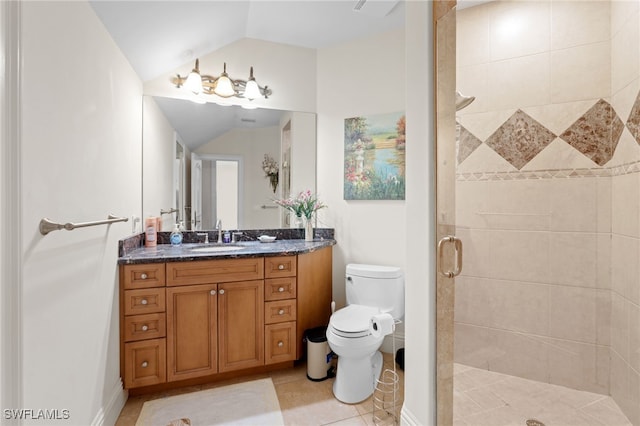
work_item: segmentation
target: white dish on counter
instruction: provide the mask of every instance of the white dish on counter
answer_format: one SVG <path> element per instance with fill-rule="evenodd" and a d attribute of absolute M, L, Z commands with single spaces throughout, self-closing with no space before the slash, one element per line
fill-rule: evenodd
<path fill-rule="evenodd" d="M 258 237 L 258 239 L 260 242 L 267 243 L 273 242 L 277 239 L 276 238 L 275 236 L 262 235 Z"/>

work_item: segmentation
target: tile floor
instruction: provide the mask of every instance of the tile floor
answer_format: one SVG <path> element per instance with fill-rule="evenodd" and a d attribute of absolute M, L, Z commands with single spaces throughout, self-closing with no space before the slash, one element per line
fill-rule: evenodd
<path fill-rule="evenodd" d="M 527 419 L 533 418 L 543 422 L 546 426 L 632 426 L 610 397 L 524 379 L 457 364 L 454 368 L 454 426 L 525 426 Z M 361 403 L 352 405 L 339 402 L 332 396 L 332 379 L 321 382 L 311 382 L 306 377 L 306 365 L 300 364 L 295 368 L 228 381 L 129 398 L 115 426 L 134 426 L 144 401 L 185 393 L 271 376 L 277 393 L 283 416 L 286 425 L 335 425 L 342 426 L 373 425 L 373 402 L 371 398 Z M 397 368 L 399 378 L 398 417 L 403 400 L 404 374 Z M 391 354 L 385 354 L 385 368 L 393 369 L 393 360 Z"/>
<path fill-rule="evenodd" d="M 461 365 L 454 364 L 454 426 L 525 426 L 527 419 L 536 419 L 548 426 L 631 426 L 631 424 L 611 398 L 607 396 L 529 380 Z"/>
<path fill-rule="evenodd" d="M 357 404 L 344 404 L 335 399 L 332 392 L 333 379 L 320 382 L 312 382 L 306 378 L 306 365 L 302 363 L 291 369 L 245 377 L 240 379 L 146 395 L 129 398 L 117 421 L 115 426 L 134 426 L 145 401 L 190 392 L 226 385 L 240 381 L 247 381 L 267 377 L 271 377 L 277 393 L 285 425 L 332 425 L 341 426 L 374 425 L 373 418 L 374 407 L 372 398 Z M 400 369 L 396 368 L 399 378 L 398 407 L 397 412 L 398 418 L 403 401 L 404 375 Z M 393 369 L 393 358 L 391 354 L 385 354 L 385 369 Z"/>

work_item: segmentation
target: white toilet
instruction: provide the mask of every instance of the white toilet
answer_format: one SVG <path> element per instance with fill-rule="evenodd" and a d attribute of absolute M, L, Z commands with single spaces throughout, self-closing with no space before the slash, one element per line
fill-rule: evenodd
<path fill-rule="evenodd" d="M 356 264 L 349 264 L 346 268 L 346 298 L 347 306 L 337 311 L 331 316 L 327 331 L 327 340 L 330 347 L 338 356 L 337 374 L 333 387 L 333 393 L 338 400 L 347 403 L 357 403 L 366 399 L 372 394 L 381 371 L 383 362 L 382 355 L 378 350 L 383 342 L 384 336 L 375 337 L 369 332 L 370 321 L 373 316 L 380 313 L 388 313 L 397 321 L 404 315 L 404 278 L 401 270 L 396 267 Z"/>

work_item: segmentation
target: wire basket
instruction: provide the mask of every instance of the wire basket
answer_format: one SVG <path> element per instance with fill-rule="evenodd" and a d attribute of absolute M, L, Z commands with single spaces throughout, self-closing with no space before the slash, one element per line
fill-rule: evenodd
<path fill-rule="evenodd" d="M 378 426 L 399 425 L 399 398 L 400 394 L 399 383 L 399 377 L 396 371 L 396 365 L 393 361 L 393 370 L 389 369 L 385 369 L 377 380 L 373 395 L 373 423 Z M 392 353 L 396 354 L 395 337 L 395 325 L 392 337 Z M 396 324 L 400 322 L 396 320 Z"/>

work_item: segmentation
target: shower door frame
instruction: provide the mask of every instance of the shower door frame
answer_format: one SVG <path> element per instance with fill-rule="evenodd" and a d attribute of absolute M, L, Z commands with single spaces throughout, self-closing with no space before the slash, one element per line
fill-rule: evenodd
<path fill-rule="evenodd" d="M 434 53 L 435 145 L 436 213 L 436 291 L 436 417 L 437 425 L 451 425 L 453 421 L 453 366 L 454 344 L 454 308 L 455 276 L 459 273 L 462 266 L 462 244 L 455 236 L 456 227 L 455 214 L 455 178 L 456 156 L 455 123 L 456 57 L 456 0 L 437 0 L 433 2 Z"/>

